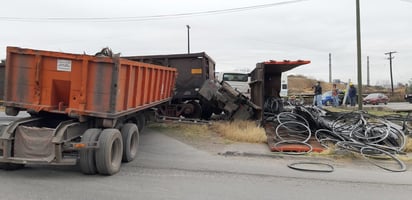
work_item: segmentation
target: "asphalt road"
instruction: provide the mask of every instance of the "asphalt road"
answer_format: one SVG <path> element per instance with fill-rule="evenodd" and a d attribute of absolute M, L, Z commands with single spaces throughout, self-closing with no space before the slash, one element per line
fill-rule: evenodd
<path fill-rule="evenodd" d="M 322 158 L 309 158 L 313 161 L 319 161 L 331 164 L 335 167 L 334 172 L 328 173 L 305 172 L 289 169 L 286 165 L 294 162 L 307 160 L 307 157 L 291 157 L 287 156 L 271 157 L 258 157 L 224 156 L 213 154 L 208 151 L 202 151 L 151 129 L 146 129 L 141 136 L 140 152 L 137 159 L 131 163 L 123 164 L 121 171 L 117 174 L 112 176 L 104 176 L 98 175 L 88 176 L 81 173 L 78 166 L 29 166 L 23 169 L 15 171 L 0 171 L 0 199 L 15 200 L 24 200 L 93 199 L 104 200 L 123 199 L 269 199 L 409 199 L 412 194 L 412 172 L 392 173 L 375 167 L 367 163 L 358 163 L 350 161 L 339 162 Z"/>

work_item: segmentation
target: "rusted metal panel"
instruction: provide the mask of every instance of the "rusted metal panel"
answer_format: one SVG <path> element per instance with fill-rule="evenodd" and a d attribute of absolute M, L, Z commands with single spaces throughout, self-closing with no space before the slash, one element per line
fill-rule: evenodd
<path fill-rule="evenodd" d="M 181 102 L 186 100 L 199 99 L 198 91 L 206 80 L 210 79 L 214 80 L 215 78 L 214 74 L 215 70 L 215 61 L 211 58 L 204 52 L 199 53 L 183 54 L 156 55 L 136 56 L 128 56 L 123 58 L 141 62 L 156 64 L 172 67 L 178 69 L 178 76 L 176 82 L 176 89 L 174 97 L 173 97 L 176 102 Z"/>
<path fill-rule="evenodd" d="M 5 71 L 5 62 L 0 62 L 0 106 L 4 98 L 4 87 Z"/>
<path fill-rule="evenodd" d="M 272 60 L 270 61 L 262 62 L 256 64 L 256 68 L 251 72 L 251 81 L 250 85 L 251 89 L 251 101 L 256 105 L 263 108 L 266 98 L 271 97 L 280 98 L 279 93 L 281 89 L 281 76 L 283 72 L 288 71 L 298 66 L 311 63 L 308 61 L 303 60 L 291 61 L 287 60 L 281 61 L 276 61 Z M 255 112 L 255 118 L 261 120 L 263 117 L 263 110 L 259 110 Z"/>
<path fill-rule="evenodd" d="M 30 110 L 36 112 L 44 111 L 48 112 L 66 114 L 70 116 L 91 116 L 105 118 L 114 118 L 161 104 L 168 101 L 172 98 L 176 77 L 176 69 L 157 65 L 131 61 L 127 59 L 95 56 L 26 49 L 15 47 L 8 47 L 7 52 L 4 106 Z"/>

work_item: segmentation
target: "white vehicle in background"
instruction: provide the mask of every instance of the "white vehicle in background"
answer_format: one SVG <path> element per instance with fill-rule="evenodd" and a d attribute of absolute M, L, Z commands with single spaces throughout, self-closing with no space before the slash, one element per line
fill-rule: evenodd
<path fill-rule="evenodd" d="M 250 97 L 250 88 L 249 84 L 250 80 L 250 77 L 248 73 L 240 72 L 218 72 L 217 74 L 217 78 L 219 82 L 225 81 L 227 83 L 238 91 L 244 94 L 245 96 Z"/>
<path fill-rule="evenodd" d="M 288 75 L 284 73 L 282 73 L 281 78 L 281 91 L 280 89 L 279 95 L 281 98 L 285 98 L 288 97 L 288 79 L 287 77 Z"/>

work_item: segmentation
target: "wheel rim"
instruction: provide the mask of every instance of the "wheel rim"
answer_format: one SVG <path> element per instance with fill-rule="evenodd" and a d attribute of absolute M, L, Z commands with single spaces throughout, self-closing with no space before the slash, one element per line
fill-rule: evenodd
<path fill-rule="evenodd" d="M 131 135 L 130 146 L 130 153 L 133 158 L 136 155 L 138 147 L 138 136 L 137 132 L 133 132 L 132 137 Z"/>
<path fill-rule="evenodd" d="M 121 158 L 122 157 L 118 155 L 121 155 L 122 149 L 121 142 L 120 138 L 117 138 L 113 141 L 112 146 L 111 157 L 111 161 L 112 165 L 116 165 L 120 162 Z"/>

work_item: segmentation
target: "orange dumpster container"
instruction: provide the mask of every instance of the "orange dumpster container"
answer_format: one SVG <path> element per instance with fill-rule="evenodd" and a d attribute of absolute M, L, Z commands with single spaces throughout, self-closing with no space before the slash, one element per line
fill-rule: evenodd
<path fill-rule="evenodd" d="M 14 47 L 7 47 L 7 56 L 5 74 L 4 106 L 6 106 L 6 113 L 10 115 L 17 114 L 19 110 L 28 110 L 32 112 L 45 112 L 65 114 L 72 117 L 88 116 L 113 119 L 167 102 L 172 98 L 177 74 L 176 69 L 157 65 L 131 61 L 126 59 L 75 54 L 37 50 Z"/>

